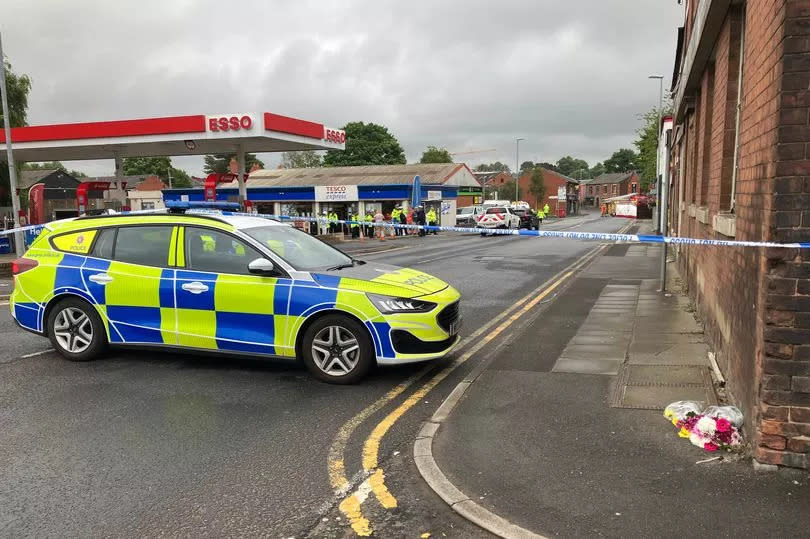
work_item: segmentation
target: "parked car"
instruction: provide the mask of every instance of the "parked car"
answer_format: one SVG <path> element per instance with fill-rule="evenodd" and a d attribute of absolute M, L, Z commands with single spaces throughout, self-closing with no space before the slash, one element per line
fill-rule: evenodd
<path fill-rule="evenodd" d="M 485 208 L 479 204 L 475 206 L 471 206 L 459 208 L 457 209 L 456 226 L 463 227 L 475 227 L 480 216 L 484 214 Z"/>
<path fill-rule="evenodd" d="M 524 209 L 514 209 L 513 211 L 520 219 L 520 223 L 519 228 L 525 228 L 531 230 L 539 230 L 539 226 L 542 221 L 532 209 Z"/>
<path fill-rule="evenodd" d="M 495 206 L 487 208 L 477 223 L 478 228 L 485 229 L 481 232 L 481 236 L 489 234 L 485 230 L 502 229 L 518 229 L 520 225 L 520 219 L 509 206 Z"/>

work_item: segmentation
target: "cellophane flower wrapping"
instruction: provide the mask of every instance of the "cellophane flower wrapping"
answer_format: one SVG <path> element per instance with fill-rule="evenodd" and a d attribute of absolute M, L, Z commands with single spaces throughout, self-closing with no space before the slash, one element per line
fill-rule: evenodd
<path fill-rule="evenodd" d="M 664 412 L 664 416 L 673 423 L 678 430 L 678 437 L 687 438 L 692 444 L 707 451 L 713 452 L 720 449 L 727 450 L 732 450 L 742 445 L 743 439 L 739 429 L 742 425 L 742 413 L 736 408 L 731 406 L 723 407 L 712 406 L 701 412 L 699 406 L 692 401 L 679 401 L 668 405 Z"/>

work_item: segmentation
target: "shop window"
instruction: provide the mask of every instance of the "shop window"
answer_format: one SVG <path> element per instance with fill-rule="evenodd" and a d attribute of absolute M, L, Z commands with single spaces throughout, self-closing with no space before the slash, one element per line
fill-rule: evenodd
<path fill-rule="evenodd" d="M 155 209 L 155 202 L 151 201 L 145 201 L 141 203 L 141 209 L 146 210 L 151 210 Z"/>

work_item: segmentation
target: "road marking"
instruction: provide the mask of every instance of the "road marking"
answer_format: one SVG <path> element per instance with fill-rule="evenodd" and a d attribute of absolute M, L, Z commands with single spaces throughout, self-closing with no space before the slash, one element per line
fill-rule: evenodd
<path fill-rule="evenodd" d="M 353 251 L 346 251 L 346 254 L 353 255 L 355 254 L 360 255 L 371 255 L 387 253 L 394 251 L 402 250 L 411 248 L 411 246 L 399 246 L 401 247 L 396 247 L 388 249 L 370 250 L 351 252 Z"/>
<path fill-rule="evenodd" d="M 350 436 L 359 425 L 407 389 L 412 384 L 434 368 L 434 364 L 428 364 L 422 369 L 398 385 L 372 404 L 361 411 L 341 426 L 329 449 L 327 461 L 330 484 L 336 494 L 344 494 L 350 489 L 350 484 L 345 474 L 344 452 Z"/>
<path fill-rule="evenodd" d="M 45 354 L 51 352 L 56 351 L 52 348 L 20 356 L 23 359 L 29 358 Z"/>
<path fill-rule="evenodd" d="M 4 302 L 0 302 L 0 306 L 6 306 L 10 304 L 10 302 L 6 301 Z"/>
<path fill-rule="evenodd" d="M 340 511 L 349 519 L 352 528 L 358 536 L 371 536 L 371 529 L 369 520 L 364 517 L 361 509 L 362 503 L 366 500 L 371 489 L 369 478 L 361 483 L 353 494 L 343 500 L 339 506 Z"/>

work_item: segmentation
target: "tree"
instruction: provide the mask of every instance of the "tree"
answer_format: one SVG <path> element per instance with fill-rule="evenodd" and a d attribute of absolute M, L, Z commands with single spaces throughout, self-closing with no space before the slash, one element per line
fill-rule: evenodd
<path fill-rule="evenodd" d="M 68 174 L 69 174 L 75 178 L 86 178 L 87 174 L 77 170 L 72 170 L 68 171 L 64 164 L 59 161 L 52 161 L 48 162 L 30 162 L 22 163 L 20 167 L 23 170 L 59 170 Z"/>
<path fill-rule="evenodd" d="M 510 179 L 496 186 L 489 186 L 487 191 L 491 197 L 495 198 L 495 193 L 497 190 L 497 198 L 500 200 L 513 200 L 515 196 L 515 179 Z M 518 198 L 514 200 L 520 200 L 524 193 L 522 189 L 518 188 Z"/>
<path fill-rule="evenodd" d="M 573 178 L 577 173 L 587 172 L 589 167 L 587 162 L 581 159 L 575 158 L 569 155 L 561 158 L 557 161 L 557 168 L 559 173 Z"/>
<path fill-rule="evenodd" d="M 390 133 L 386 127 L 372 123 L 356 122 L 351 122 L 342 127 L 346 135 L 345 150 L 327 150 L 323 161 L 325 166 L 346 166 L 406 164 L 406 160 L 403 148 L 394 136 Z"/>
<path fill-rule="evenodd" d="M 169 157 L 136 157 L 123 159 L 123 171 L 125 175 L 129 175 L 158 176 L 164 183 L 169 184 L 169 171 L 171 171 L 171 183 L 172 187 L 190 187 L 193 185 L 189 176 L 184 170 L 173 167 Z"/>
<path fill-rule="evenodd" d="M 479 164 L 476 168 L 475 166 L 475 171 L 484 172 L 510 172 L 509 166 L 499 161 L 495 161 L 497 162 L 486 164 Z"/>
<path fill-rule="evenodd" d="M 236 159 L 238 154 L 220 154 L 206 155 L 204 158 L 204 171 L 206 174 L 217 173 L 229 173 L 231 159 Z M 264 163 L 257 158 L 255 154 L 245 153 L 245 171 L 250 171 L 256 164 L 260 168 L 264 168 Z"/>
<path fill-rule="evenodd" d="M 536 166 L 542 168 L 546 170 L 550 170 L 556 172 L 560 172 L 559 168 L 554 164 L 546 162 L 539 162 L 541 163 L 536 163 Z"/>
<path fill-rule="evenodd" d="M 589 171 L 588 176 L 591 178 L 595 178 L 606 172 L 605 171 L 605 167 L 602 162 L 597 162 Z"/>
<path fill-rule="evenodd" d="M 611 157 L 604 162 L 605 171 L 611 173 L 628 172 L 637 170 L 638 166 L 637 162 L 638 156 L 632 149 L 622 148 L 613 153 Z"/>
<path fill-rule="evenodd" d="M 193 183 L 189 174 L 185 170 L 172 167 L 171 172 L 172 179 L 171 180 L 171 186 L 174 188 L 189 188 L 193 187 Z"/>
<path fill-rule="evenodd" d="M 7 99 L 9 111 L 9 122 L 11 127 L 19 127 L 27 125 L 28 97 L 31 87 L 31 81 L 27 74 L 15 74 L 10 63 L 6 61 L 5 63 L 6 73 Z M 10 189 L 7 164 L 0 167 L 0 205 L 8 206 L 11 205 Z M 0 110 L 0 124 L 4 121 L 2 110 Z"/>
<path fill-rule="evenodd" d="M 535 168 L 532 172 L 529 181 L 529 192 L 535 197 L 538 207 L 542 203 L 546 196 L 546 187 L 543 174 L 543 168 Z"/>
<path fill-rule="evenodd" d="M 68 172 L 66 168 L 61 162 L 57 161 L 52 161 L 48 162 L 26 162 L 21 164 L 21 170 L 59 170 L 64 172 Z"/>
<path fill-rule="evenodd" d="M 320 154 L 314 150 L 303 150 L 305 151 L 284 152 L 282 153 L 281 164 L 281 168 L 287 169 L 304 168 L 314 168 L 322 166 L 322 159 Z"/>
<path fill-rule="evenodd" d="M 431 145 L 424 151 L 420 160 L 420 163 L 452 163 L 453 159 L 448 150 L 444 148 L 439 148 Z"/>
<path fill-rule="evenodd" d="M 524 161 L 520 166 L 520 171 L 521 173 L 529 171 L 535 168 L 535 163 L 531 161 Z"/>
<path fill-rule="evenodd" d="M 657 181 L 657 177 L 656 173 L 659 141 L 659 113 L 662 117 L 670 111 L 666 108 L 660 112 L 658 108 L 652 108 L 643 115 L 643 124 L 636 132 L 638 137 L 634 144 L 638 150 L 637 169 L 641 177 L 641 187 L 643 191 L 647 190 L 651 182 Z"/>

